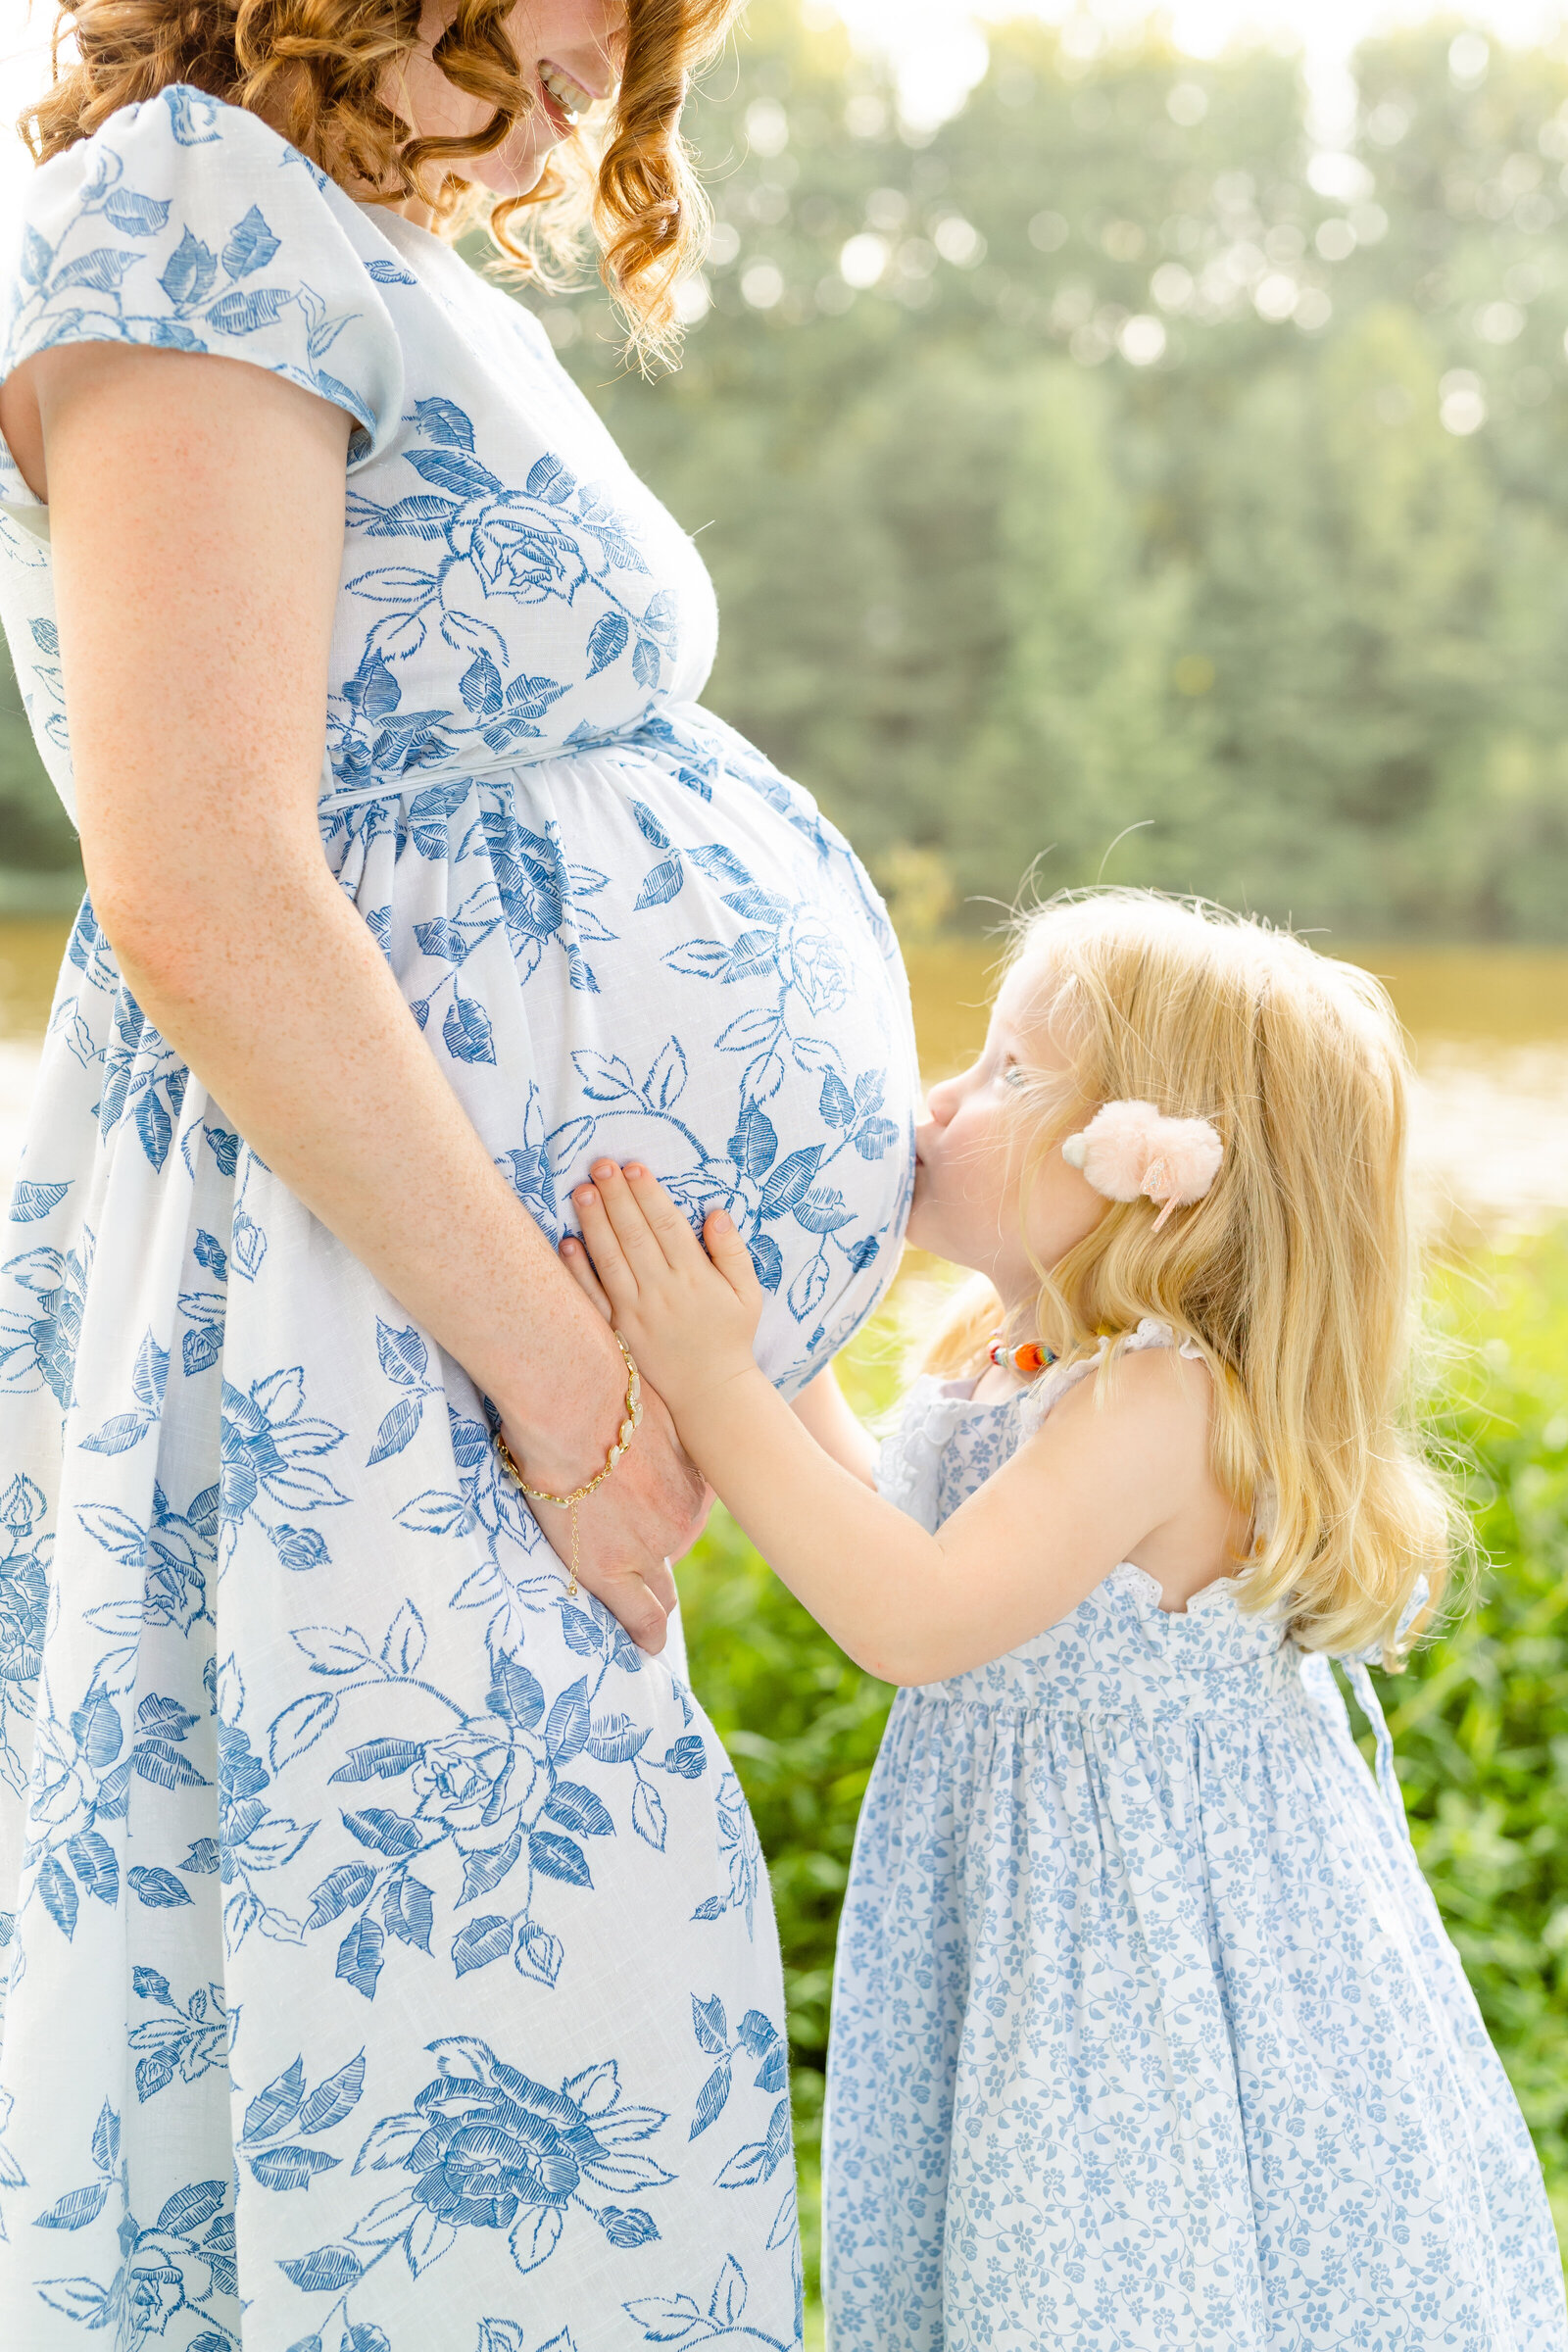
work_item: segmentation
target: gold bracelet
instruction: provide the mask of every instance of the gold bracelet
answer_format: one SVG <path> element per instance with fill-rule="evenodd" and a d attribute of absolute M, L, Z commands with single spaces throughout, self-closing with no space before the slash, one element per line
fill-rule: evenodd
<path fill-rule="evenodd" d="M 619 1332 L 612 1332 L 627 1369 L 628 1378 L 622 1419 L 602 1470 L 572 1493 L 560 1494 L 529 1486 L 498 1428 L 493 1441 L 501 1460 L 527 1498 L 569 1510 L 571 1515 L 571 1555 L 566 1596 L 575 1597 L 578 1590 L 579 1539 L 578 1505 L 612 1475 L 628 1448 L 642 1418 L 641 1385 L 637 1367 Z"/>

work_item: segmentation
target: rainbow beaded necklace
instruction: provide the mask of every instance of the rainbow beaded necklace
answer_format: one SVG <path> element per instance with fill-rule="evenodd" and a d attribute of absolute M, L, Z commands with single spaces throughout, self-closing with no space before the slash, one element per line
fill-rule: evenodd
<path fill-rule="evenodd" d="M 1056 1353 L 1035 1340 L 1009 1347 L 1005 1344 L 1004 1332 L 998 1330 L 988 1343 L 986 1350 L 989 1361 L 995 1366 L 1011 1369 L 1025 1378 L 1032 1378 L 1056 1361 Z"/>

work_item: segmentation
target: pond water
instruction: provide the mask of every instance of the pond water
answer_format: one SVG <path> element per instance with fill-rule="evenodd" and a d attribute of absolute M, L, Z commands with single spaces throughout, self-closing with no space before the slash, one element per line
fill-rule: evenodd
<path fill-rule="evenodd" d="M 1458 1241 L 1539 1226 L 1568 1212 L 1568 952 L 1484 948 L 1423 949 L 1339 948 L 1385 980 L 1410 1036 L 1418 1070 L 1413 1118 L 1413 1152 L 1421 1197 L 1430 1220 Z M 8 1188 L 19 1159 L 41 1041 L 69 926 L 63 920 L 0 920 L 0 1183 Z M 957 941 L 909 948 L 907 957 L 924 1067 L 932 1079 L 953 1071 L 973 1055 L 985 1034 L 988 982 L 998 950 L 982 942 Z"/>

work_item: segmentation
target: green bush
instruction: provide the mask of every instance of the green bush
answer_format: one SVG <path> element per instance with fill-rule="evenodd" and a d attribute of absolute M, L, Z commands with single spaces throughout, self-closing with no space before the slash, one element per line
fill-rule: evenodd
<path fill-rule="evenodd" d="M 1485 1560 L 1475 1598 L 1399 1677 L 1377 1677 L 1393 1729 L 1414 1841 L 1538 2143 L 1564 2236 L 1568 2239 L 1568 1233 L 1446 1272 L 1438 1286 L 1438 1322 L 1462 1343 L 1444 1407 L 1442 1433 L 1459 1459 Z M 768 1858 L 786 1969 L 808 2286 L 816 2290 L 818 2151 L 834 1937 L 858 1809 L 892 1691 L 852 1665 L 785 1591 L 721 1512 L 680 1575 L 694 1685 L 735 1759 Z M 872 1330 L 851 1353 L 848 1385 L 861 1408 L 885 1403 L 891 1388 L 886 1330 Z"/>
<path fill-rule="evenodd" d="M 1469 1346 L 1447 1400 L 1445 1432 L 1458 1448 L 1484 1560 L 1474 1599 L 1398 1678 L 1379 1677 L 1416 1847 L 1537 2141 L 1562 2231 L 1568 2239 L 1568 1232 L 1448 1274 L 1439 1288 L 1440 1320 Z"/>

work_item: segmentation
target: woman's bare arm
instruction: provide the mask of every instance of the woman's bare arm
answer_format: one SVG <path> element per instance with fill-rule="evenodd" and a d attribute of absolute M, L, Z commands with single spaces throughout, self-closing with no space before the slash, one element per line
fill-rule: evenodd
<path fill-rule="evenodd" d="M 328 870 L 317 829 L 330 634 L 343 552 L 347 414 L 271 373 L 229 359 L 86 343 L 41 352 L 6 383 L 8 417 L 34 398 L 47 476 L 63 670 L 91 902 L 138 1003 L 265 1161 L 499 1405 L 512 1450 L 541 1486 L 570 1488 L 599 1468 L 618 1418 L 625 1375 L 612 1340 L 501 1176 L 429 1050 L 374 939 Z M 675 1590 L 663 1562 L 695 1534 L 704 1492 L 656 1398 L 635 1446 L 582 1513 L 583 1578 L 647 1648 L 660 1648 Z M 564 1514 L 549 1513 L 551 1541 L 565 1543 Z"/>

